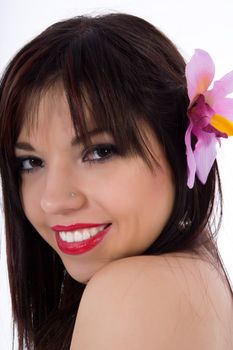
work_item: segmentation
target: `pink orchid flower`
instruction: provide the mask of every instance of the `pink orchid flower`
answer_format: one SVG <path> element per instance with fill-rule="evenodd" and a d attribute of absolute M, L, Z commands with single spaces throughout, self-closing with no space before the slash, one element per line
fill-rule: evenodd
<path fill-rule="evenodd" d="M 226 138 L 233 135 L 233 99 L 226 96 L 233 92 L 233 71 L 225 75 L 219 80 L 214 82 L 212 89 L 208 89 L 214 77 L 215 71 L 215 66 L 209 54 L 202 50 L 196 49 L 194 54 L 190 61 L 186 66 L 186 73 L 187 87 L 190 103 L 188 109 L 189 125 L 186 132 L 185 139 L 188 168 L 188 187 L 192 188 L 194 184 L 196 174 L 200 181 L 205 185 L 209 173 L 215 160 L 217 151 L 217 145 L 220 141 L 221 137 Z M 194 146 L 191 142 L 192 135 L 196 136 L 196 142 Z"/>

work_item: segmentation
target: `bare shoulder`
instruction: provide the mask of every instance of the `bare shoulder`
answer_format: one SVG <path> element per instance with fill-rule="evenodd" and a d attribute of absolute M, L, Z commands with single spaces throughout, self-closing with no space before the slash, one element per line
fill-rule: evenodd
<path fill-rule="evenodd" d="M 151 349 L 200 349 L 207 350 L 223 349 L 227 350 L 232 348 L 232 301 L 229 293 L 218 273 L 211 265 L 198 259 L 184 255 L 169 254 L 161 256 L 145 256 L 125 258 L 111 263 L 95 274 L 86 287 L 80 306 L 75 326 L 71 349 L 91 350 L 120 349 L 124 350 Z"/>

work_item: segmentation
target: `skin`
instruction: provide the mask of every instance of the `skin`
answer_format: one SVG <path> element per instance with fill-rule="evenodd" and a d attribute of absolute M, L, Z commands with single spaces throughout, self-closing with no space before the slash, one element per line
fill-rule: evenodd
<path fill-rule="evenodd" d="M 221 279 L 217 270 L 210 264 L 187 253 L 175 253 L 156 256 L 139 256 L 122 259 L 112 262 L 99 271 L 91 280 L 86 287 L 79 307 L 70 350 L 139 350 L 143 349 L 152 350 L 198 350 L 231 350 L 233 346 L 233 309 L 232 298 L 227 287 Z"/>
<path fill-rule="evenodd" d="M 144 127 L 144 133 L 150 149 L 157 159 L 152 172 L 140 156 L 123 157 L 117 154 L 112 155 L 100 162 L 98 152 L 87 152 L 82 144 L 70 145 L 75 135 L 66 98 L 61 87 L 57 86 L 46 93 L 41 99 L 38 112 L 38 122 L 35 127 L 28 130 L 27 124 L 23 126 L 16 143 L 28 143 L 33 150 L 28 150 L 16 147 L 15 151 L 16 157 L 35 157 L 41 159 L 32 166 L 29 160 L 20 163 L 22 167 L 33 171 L 21 171 L 22 182 L 21 193 L 23 208 L 28 219 L 42 237 L 60 256 L 69 274 L 79 282 L 86 283 L 101 269 L 109 263 L 122 258 L 139 255 L 144 251 L 156 240 L 166 223 L 173 209 L 175 188 L 172 177 L 172 173 L 161 146 L 150 130 Z M 111 229 L 102 242 L 90 251 L 79 255 L 68 255 L 60 251 L 55 238 L 55 234 L 51 227 L 55 225 L 70 225 L 76 223 L 112 223 Z M 105 132 L 92 137 L 92 144 L 107 143 L 115 143 L 111 136 Z M 76 192 L 76 197 L 70 197 L 69 192 Z"/>

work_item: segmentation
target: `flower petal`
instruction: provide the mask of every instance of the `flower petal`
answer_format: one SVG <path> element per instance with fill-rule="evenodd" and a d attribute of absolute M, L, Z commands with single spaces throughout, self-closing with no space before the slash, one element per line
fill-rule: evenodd
<path fill-rule="evenodd" d="M 196 49 L 194 54 L 191 59 L 189 63 L 187 63 L 185 73 L 186 74 L 188 94 L 190 101 L 190 105 L 197 95 L 201 94 L 207 90 L 212 81 L 214 77 L 215 71 L 215 67 L 211 57 L 206 51 L 200 49 Z"/>
<path fill-rule="evenodd" d="M 214 100 L 211 106 L 213 110 L 214 110 L 216 114 L 219 114 L 233 121 L 233 99 L 231 98 L 219 98 L 215 100 Z"/>
<path fill-rule="evenodd" d="M 215 81 L 213 86 L 212 90 L 209 91 L 209 95 L 211 96 L 211 99 L 216 99 L 227 96 L 228 95 L 233 92 L 233 70 L 225 75 L 219 80 Z"/>
<path fill-rule="evenodd" d="M 191 145 L 191 134 L 193 127 L 193 126 L 192 122 L 190 122 L 185 135 L 186 153 L 187 157 L 188 173 L 188 179 L 187 184 L 189 188 L 192 188 L 194 184 L 195 175 L 196 169 L 196 164 L 193 152 Z"/>
<path fill-rule="evenodd" d="M 218 139 L 215 136 L 215 135 L 211 133 L 207 133 L 199 129 L 194 128 L 193 132 L 197 138 L 198 141 L 197 141 L 194 152 L 194 156 L 196 164 L 196 173 L 200 181 L 204 184 L 206 183 L 209 173 L 212 167 L 216 157 L 216 144 Z"/>

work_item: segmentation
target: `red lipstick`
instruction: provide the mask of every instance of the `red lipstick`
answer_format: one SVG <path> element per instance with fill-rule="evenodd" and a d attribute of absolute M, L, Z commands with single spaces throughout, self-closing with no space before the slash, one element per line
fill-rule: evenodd
<path fill-rule="evenodd" d="M 103 230 L 99 232 L 94 236 L 88 239 L 81 241 L 68 242 L 62 239 L 59 233 L 60 232 L 66 232 L 68 231 L 72 233 L 72 231 L 79 230 L 86 228 L 91 228 L 95 227 L 104 226 L 104 224 L 76 224 L 72 225 L 66 226 L 61 225 L 57 225 L 52 227 L 56 234 L 56 240 L 59 248 L 62 252 L 66 254 L 75 255 L 82 254 L 91 250 L 96 247 L 99 243 L 101 243 L 105 236 L 109 231 L 111 227 L 111 224 L 106 224 Z"/>
<path fill-rule="evenodd" d="M 71 231 L 78 230 L 82 229 L 89 228 L 97 227 L 105 225 L 106 224 L 102 224 L 86 223 L 78 223 L 80 224 L 64 225 L 56 225 L 51 228 L 55 231 L 61 232 L 59 231 Z"/>

